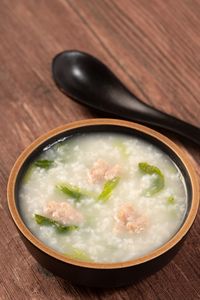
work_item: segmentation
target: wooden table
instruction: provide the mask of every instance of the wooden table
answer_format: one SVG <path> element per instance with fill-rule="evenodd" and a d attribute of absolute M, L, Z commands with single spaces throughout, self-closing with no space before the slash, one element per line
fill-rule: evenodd
<path fill-rule="evenodd" d="M 87 299 L 146 299 L 189 300 L 200 299 L 200 250 L 199 246 L 200 234 L 200 217 L 198 216 L 182 249 L 170 263 L 157 273 L 129 287 L 115 290 L 103 290 L 75 287 L 46 271 L 33 259 L 24 246 L 9 215 L 6 199 L 6 186 L 10 170 L 21 151 L 40 135 L 59 125 L 80 119 L 96 117 L 95 113 L 74 102 L 59 92 L 51 79 L 51 60 L 55 54 L 66 49 L 80 49 L 91 53 L 105 62 L 137 96 L 149 104 L 200 127 L 200 124 L 200 22 L 200 2 L 196 0 L 171 0 L 167 1 L 157 0 L 74 0 L 40 1 L 30 0 L 1 0 L 0 7 L 0 138 L 0 197 L 0 296 L 0 300 Z M 164 132 L 188 152 L 199 174 L 200 158 L 199 147 L 169 132 Z"/>

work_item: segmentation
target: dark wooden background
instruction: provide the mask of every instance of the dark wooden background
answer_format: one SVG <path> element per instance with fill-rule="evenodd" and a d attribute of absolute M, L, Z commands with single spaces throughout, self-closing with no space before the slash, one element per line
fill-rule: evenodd
<path fill-rule="evenodd" d="M 129 287 L 116 290 L 100 290 L 75 287 L 42 269 L 30 255 L 22 243 L 9 215 L 6 200 L 6 186 L 9 173 L 16 159 L 22 150 L 40 135 L 59 125 L 86 118 L 97 117 L 95 113 L 72 101 L 57 90 L 51 78 L 51 60 L 55 54 L 66 49 L 80 49 L 91 53 L 105 62 L 135 94 L 148 103 L 162 110 L 200 127 L 200 1 L 195 0 L 55 0 L 0 0 L 0 173 L 0 300 L 87 299 L 143 299 L 147 300 L 154 299 L 192 300 L 200 299 L 200 217 L 198 216 L 182 249 L 168 265 L 157 273 Z M 199 147 L 168 132 L 164 132 L 188 152 L 199 174 L 200 158 Z"/>

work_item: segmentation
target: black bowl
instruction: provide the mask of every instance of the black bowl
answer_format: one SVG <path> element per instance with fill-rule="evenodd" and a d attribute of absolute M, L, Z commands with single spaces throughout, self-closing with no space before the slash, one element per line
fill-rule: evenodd
<path fill-rule="evenodd" d="M 72 123 L 55 129 L 49 132 L 36 140 L 20 155 L 13 168 L 10 175 L 8 185 L 8 203 L 11 215 L 16 225 L 27 248 L 39 263 L 44 267 L 56 274 L 70 281 L 75 284 L 96 287 L 117 287 L 127 285 L 157 270 L 167 263 L 175 254 L 180 247 L 196 216 L 199 202 L 199 190 L 197 177 L 193 168 L 186 155 L 174 143 L 164 136 L 153 130 L 135 123 L 120 120 L 108 119 L 92 119 Z M 20 184 L 23 176 L 29 165 L 37 156 L 40 153 L 62 138 L 84 133 L 92 133 L 95 132 L 101 132 L 122 133 L 137 137 L 150 142 L 158 147 L 168 155 L 180 170 L 184 178 L 187 191 L 187 211 L 183 223 L 175 235 L 163 245 L 159 248 L 142 257 L 128 261 L 119 263 L 103 263 L 85 262 L 70 258 L 50 248 L 44 244 L 32 234 L 23 221 L 20 213 L 19 204 L 19 197 L 18 193 Z"/>

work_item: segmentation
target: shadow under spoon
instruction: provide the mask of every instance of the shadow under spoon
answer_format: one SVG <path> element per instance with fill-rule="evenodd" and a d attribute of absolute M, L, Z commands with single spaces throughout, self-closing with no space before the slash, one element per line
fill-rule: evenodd
<path fill-rule="evenodd" d="M 187 138 L 200 145 L 200 129 L 194 126 L 158 110 L 144 103 L 129 91 L 123 84 L 111 71 L 106 65 L 96 58 L 86 53 L 78 51 L 65 51 L 55 56 L 52 63 L 52 68 L 53 78 L 56 84 L 61 91 L 80 103 L 96 109 L 105 112 L 134 121 L 167 129 Z"/>

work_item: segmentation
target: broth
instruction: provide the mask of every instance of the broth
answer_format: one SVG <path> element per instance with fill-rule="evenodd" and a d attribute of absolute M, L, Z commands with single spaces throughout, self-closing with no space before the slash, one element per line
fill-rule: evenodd
<path fill-rule="evenodd" d="M 158 148 L 150 143 L 138 138 L 123 134 L 97 133 L 91 133 L 72 137 L 63 141 L 59 142 L 40 154 L 26 172 L 21 185 L 19 195 L 20 210 L 24 221 L 33 234 L 50 247 L 69 257 L 81 260 L 99 262 L 121 262 L 141 257 L 158 248 L 170 239 L 175 234 L 182 224 L 185 215 L 187 203 L 187 198 L 184 180 L 179 170 L 167 155 Z"/>

